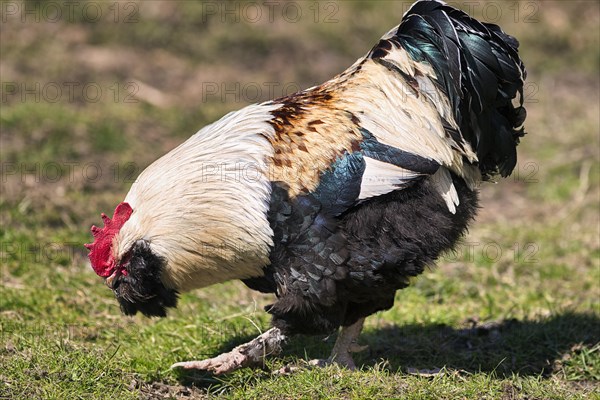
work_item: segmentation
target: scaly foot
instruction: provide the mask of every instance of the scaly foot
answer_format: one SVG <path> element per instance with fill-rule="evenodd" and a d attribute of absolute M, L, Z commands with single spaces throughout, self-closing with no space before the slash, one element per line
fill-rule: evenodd
<path fill-rule="evenodd" d="M 228 373 L 243 367 L 254 366 L 262 363 L 267 355 L 278 354 L 281 350 L 281 344 L 286 338 L 278 328 L 272 328 L 261 335 L 249 342 L 236 347 L 231 351 L 210 359 L 195 361 L 179 362 L 172 365 L 171 369 L 175 368 L 194 369 L 205 370 L 217 374 Z"/>
<path fill-rule="evenodd" d="M 356 366 L 350 353 L 360 352 L 366 350 L 368 346 L 361 346 L 356 341 L 362 329 L 364 318 L 349 326 L 342 327 L 335 344 L 330 357 L 327 359 L 315 359 L 308 362 L 308 367 L 323 367 L 334 364 L 351 370 L 355 370 Z M 287 365 L 276 372 L 279 374 L 289 374 L 303 369 L 303 367 Z"/>

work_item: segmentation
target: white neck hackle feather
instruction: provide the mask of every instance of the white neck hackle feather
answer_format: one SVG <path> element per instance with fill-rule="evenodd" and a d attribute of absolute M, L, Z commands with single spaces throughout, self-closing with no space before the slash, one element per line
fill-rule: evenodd
<path fill-rule="evenodd" d="M 168 287 L 184 291 L 234 279 L 241 279 L 263 275 L 262 269 L 269 263 L 269 252 L 272 245 L 272 232 L 267 219 L 271 189 L 268 173 L 268 163 L 274 152 L 268 140 L 275 134 L 268 121 L 272 118 L 271 112 L 281 105 L 252 105 L 228 114 L 218 121 L 205 127 L 179 146 L 150 165 L 133 184 L 125 200 L 133 209 L 133 213 L 115 238 L 113 252 L 116 259 L 120 260 L 138 239 L 148 240 L 152 251 L 168 261 L 162 275 L 163 283 Z"/>

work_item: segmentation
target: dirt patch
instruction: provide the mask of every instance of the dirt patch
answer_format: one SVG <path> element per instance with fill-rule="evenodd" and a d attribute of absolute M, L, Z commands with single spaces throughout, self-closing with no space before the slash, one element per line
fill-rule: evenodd
<path fill-rule="evenodd" d="M 200 389 L 192 386 L 172 385 L 160 382 L 151 382 L 153 383 L 142 382 L 135 379 L 131 381 L 130 390 L 139 390 L 140 394 L 140 398 L 149 400 L 170 399 L 186 399 L 193 400 L 210 398 L 207 394 Z"/>

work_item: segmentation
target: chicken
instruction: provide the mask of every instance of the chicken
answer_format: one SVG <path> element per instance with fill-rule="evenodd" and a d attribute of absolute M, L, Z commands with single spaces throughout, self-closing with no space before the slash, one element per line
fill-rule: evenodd
<path fill-rule="evenodd" d="M 482 23 L 438 0 L 416 1 L 397 26 L 390 30 L 367 54 L 341 74 L 318 86 L 278 99 L 245 107 L 207 126 L 143 171 L 111 218 L 103 215 L 104 228 L 92 227 L 94 243 L 87 245 L 92 268 L 111 287 L 125 315 L 165 316 L 167 308 L 176 307 L 179 293 L 234 279 L 242 280 L 251 289 L 276 295 L 276 301 L 265 310 L 272 315 L 272 328 L 253 340 L 213 359 L 178 363 L 174 367 L 195 368 L 221 373 L 263 362 L 265 355 L 278 353 L 287 337 L 297 334 L 320 335 L 341 330 L 328 361 L 354 368 L 351 352 L 361 349 L 356 343 L 366 316 L 392 307 L 396 291 L 403 288 L 445 251 L 452 249 L 475 216 L 478 205 L 478 185 L 497 176 L 507 177 L 516 165 L 516 147 L 524 133 L 523 82 L 527 74 L 517 52 L 518 42 L 495 25 Z"/>

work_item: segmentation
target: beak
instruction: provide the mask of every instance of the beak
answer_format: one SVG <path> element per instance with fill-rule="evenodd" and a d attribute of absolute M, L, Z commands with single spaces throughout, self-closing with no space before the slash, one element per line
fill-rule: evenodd
<path fill-rule="evenodd" d="M 114 288 L 115 279 L 120 275 L 118 270 L 116 269 L 110 276 L 105 279 L 105 283 L 112 291 Z"/>

